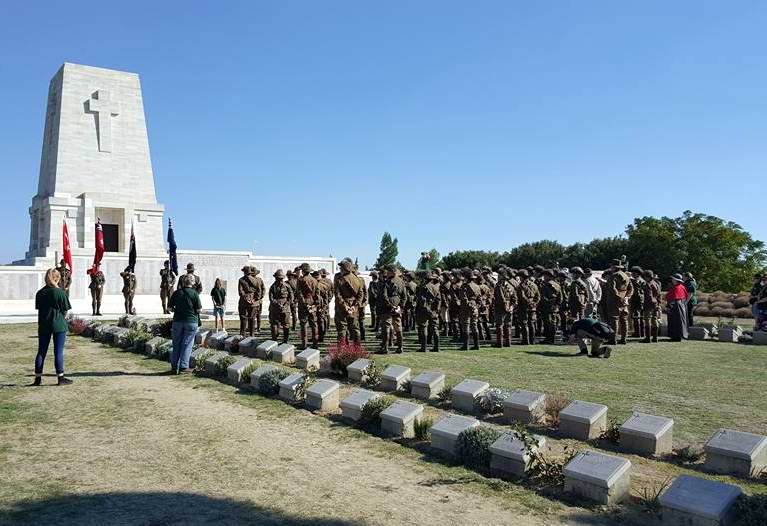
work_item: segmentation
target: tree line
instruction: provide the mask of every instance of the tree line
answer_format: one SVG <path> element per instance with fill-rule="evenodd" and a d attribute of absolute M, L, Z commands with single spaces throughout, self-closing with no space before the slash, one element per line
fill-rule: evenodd
<path fill-rule="evenodd" d="M 710 215 L 686 211 L 677 218 L 647 216 L 634 219 L 622 235 L 594 239 L 587 243 L 578 242 L 567 246 L 551 239 L 525 243 L 506 251 L 465 250 L 450 252 L 438 262 L 432 261 L 445 269 L 488 266 L 494 269 L 503 264 L 513 268 L 524 268 L 537 265 L 548 267 L 588 267 L 598 271 L 608 268 L 612 259 L 625 255 L 630 265 L 655 270 L 665 282 L 668 276 L 677 272 L 692 272 L 703 290 L 737 292 L 750 289 L 754 275 L 764 269 L 767 259 L 764 243 L 755 239 L 738 224 Z M 387 233 L 381 243 L 382 255 L 386 246 L 387 257 L 380 257 L 376 264 L 397 260 L 397 241 Z"/>

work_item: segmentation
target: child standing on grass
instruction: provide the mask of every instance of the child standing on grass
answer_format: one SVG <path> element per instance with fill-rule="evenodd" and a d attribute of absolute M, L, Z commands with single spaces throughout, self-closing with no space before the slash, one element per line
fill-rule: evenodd
<path fill-rule="evenodd" d="M 220 321 L 220 330 L 224 331 L 224 316 L 226 300 L 226 290 L 223 285 L 221 279 L 218 277 L 215 281 L 214 286 L 210 292 L 214 307 L 215 331 L 219 332 L 219 319 Z"/>
<path fill-rule="evenodd" d="M 73 382 L 64 376 L 64 348 L 68 327 L 65 316 L 71 308 L 68 296 L 59 286 L 61 275 L 57 269 L 53 268 L 47 271 L 45 277 L 46 285 L 36 293 L 35 307 L 38 311 L 38 350 L 35 360 L 35 377 L 33 386 L 40 386 L 42 377 L 44 363 L 52 338 L 54 343 L 54 352 L 55 368 L 58 378 L 58 385 L 67 385 Z"/>

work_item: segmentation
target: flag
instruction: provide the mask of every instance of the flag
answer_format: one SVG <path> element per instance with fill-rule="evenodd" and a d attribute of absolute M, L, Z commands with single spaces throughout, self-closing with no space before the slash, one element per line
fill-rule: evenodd
<path fill-rule="evenodd" d="M 67 224 L 65 220 L 63 222 L 63 258 L 68 267 L 71 273 L 73 268 L 71 248 L 70 243 Z"/>
<path fill-rule="evenodd" d="M 137 256 L 135 239 L 133 225 L 132 223 L 131 228 L 130 243 L 129 250 L 129 254 L 128 267 L 130 268 L 130 272 L 133 273 L 135 272 L 135 267 Z"/>
<path fill-rule="evenodd" d="M 167 235 L 167 238 L 169 253 L 170 269 L 178 276 L 178 265 L 176 252 L 177 246 L 172 225 L 172 221 L 169 217 L 169 223 Z"/>
<path fill-rule="evenodd" d="M 99 219 L 98 218 L 95 227 L 95 251 L 92 269 L 91 268 L 88 272 L 89 275 L 98 271 L 102 260 L 105 249 L 104 244 L 104 240 L 103 229 Z"/>

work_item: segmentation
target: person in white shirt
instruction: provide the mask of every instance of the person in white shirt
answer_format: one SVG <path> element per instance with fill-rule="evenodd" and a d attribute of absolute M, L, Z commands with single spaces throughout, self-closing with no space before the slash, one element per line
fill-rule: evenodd
<path fill-rule="evenodd" d="M 600 280 L 595 276 L 590 268 L 586 268 L 584 272 L 586 285 L 587 285 L 588 301 L 585 310 L 585 317 L 595 317 L 602 294 L 602 290 Z"/>

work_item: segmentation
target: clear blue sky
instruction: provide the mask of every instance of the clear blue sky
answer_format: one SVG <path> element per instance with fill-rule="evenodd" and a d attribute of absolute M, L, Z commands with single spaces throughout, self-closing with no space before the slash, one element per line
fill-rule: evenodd
<path fill-rule="evenodd" d="M 399 237 L 401 262 L 412 267 L 421 251 L 435 246 L 442 254 L 458 249 L 506 250 L 522 242 L 547 238 L 566 243 L 621 233 L 636 215 L 678 215 L 687 208 L 737 221 L 759 239 L 766 239 L 764 189 L 767 182 L 767 3 L 734 1 L 560 2 L 482 1 L 361 2 L 357 1 L 127 2 L 2 2 L 0 8 L 0 206 L 3 228 L 0 262 L 22 257 L 29 241 L 28 208 L 36 191 L 48 81 L 64 61 L 137 72 L 141 76 L 158 197 L 175 221 L 180 248 L 245 249 L 271 255 L 326 255 L 359 257 L 361 265 L 373 263 L 384 229 Z"/>

